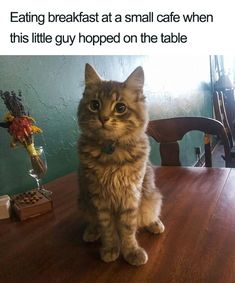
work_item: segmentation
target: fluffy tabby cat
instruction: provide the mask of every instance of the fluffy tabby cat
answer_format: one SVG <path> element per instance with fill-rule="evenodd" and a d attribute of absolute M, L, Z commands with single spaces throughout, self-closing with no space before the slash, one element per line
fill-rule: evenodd
<path fill-rule="evenodd" d="M 80 204 L 88 221 L 83 237 L 85 241 L 94 241 L 101 237 L 101 243 L 100 256 L 106 263 L 116 260 L 121 252 L 126 261 L 133 265 L 141 265 L 146 263 L 148 259 L 146 251 L 138 245 L 136 238 L 136 232 L 138 228 L 144 227 L 152 233 L 160 233 L 164 232 L 164 226 L 159 218 L 162 201 L 161 194 L 155 186 L 154 175 L 148 159 L 150 149 L 148 139 L 145 133 L 148 117 L 145 105 L 145 98 L 143 94 L 144 75 L 142 67 L 136 68 L 130 76 L 124 82 L 108 81 L 102 80 L 95 70 L 88 64 L 86 64 L 85 73 L 85 89 L 78 108 L 78 121 L 81 132 L 78 145 L 80 164 L 79 172 Z"/>

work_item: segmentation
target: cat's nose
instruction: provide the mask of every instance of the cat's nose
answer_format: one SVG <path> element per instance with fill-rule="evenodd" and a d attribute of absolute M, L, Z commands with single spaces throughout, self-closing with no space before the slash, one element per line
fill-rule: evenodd
<path fill-rule="evenodd" d="M 102 124 L 105 124 L 109 119 L 109 117 L 107 116 L 100 116 L 99 118 Z"/>

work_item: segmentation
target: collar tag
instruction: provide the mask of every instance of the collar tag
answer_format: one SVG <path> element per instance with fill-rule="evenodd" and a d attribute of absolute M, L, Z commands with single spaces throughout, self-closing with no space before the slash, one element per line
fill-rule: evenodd
<path fill-rule="evenodd" d="M 104 144 L 102 148 L 101 147 L 101 152 L 108 154 L 112 154 L 115 150 L 115 143 L 113 142 L 109 142 L 105 144 Z"/>

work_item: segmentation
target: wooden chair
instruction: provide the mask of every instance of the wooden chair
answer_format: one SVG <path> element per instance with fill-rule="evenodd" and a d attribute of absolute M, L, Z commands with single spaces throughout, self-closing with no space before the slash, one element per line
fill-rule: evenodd
<path fill-rule="evenodd" d="M 190 131 L 197 130 L 205 133 L 204 143 L 205 145 L 205 167 L 212 167 L 211 156 L 210 140 L 207 135 L 218 135 L 223 143 L 224 149 L 224 154 L 225 166 L 229 168 L 231 159 L 230 154 L 230 146 L 227 134 L 225 129 L 222 123 L 214 119 L 203 117 L 177 117 L 167 119 L 153 120 L 149 122 L 147 130 L 147 134 L 160 144 L 160 148 L 161 164 L 164 166 L 182 166 L 179 157 L 179 145 L 177 141 L 181 140 L 186 133 Z"/>

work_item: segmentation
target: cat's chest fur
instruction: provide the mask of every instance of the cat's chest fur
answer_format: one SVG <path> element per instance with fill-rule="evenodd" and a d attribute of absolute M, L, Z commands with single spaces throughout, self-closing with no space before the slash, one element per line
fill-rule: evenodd
<path fill-rule="evenodd" d="M 96 196 L 113 204 L 120 204 L 131 200 L 132 198 L 139 199 L 140 195 L 140 191 L 145 173 L 148 154 L 148 143 L 145 137 L 141 140 L 142 141 L 131 146 L 119 145 L 115 145 L 115 149 L 112 154 L 104 153 L 99 144 L 93 144 L 85 142 L 81 137 L 80 144 L 80 158 L 82 166 L 83 177 L 88 185 L 88 188 L 91 194 Z"/>
<path fill-rule="evenodd" d="M 80 159 L 83 165 L 88 168 L 93 169 L 99 167 L 103 169 L 106 168 L 114 167 L 118 169 L 122 168 L 123 166 L 129 168 L 133 170 L 133 165 L 137 168 L 143 164 L 148 159 L 149 149 L 148 137 L 144 134 L 143 136 L 133 143 L 121 143 L 117 142 L 114 144 L 111 152 L 104 150 L 104 146 L 103 143 L 87 141 L 87 137 L 81 137 L 78 144 Z"/>

